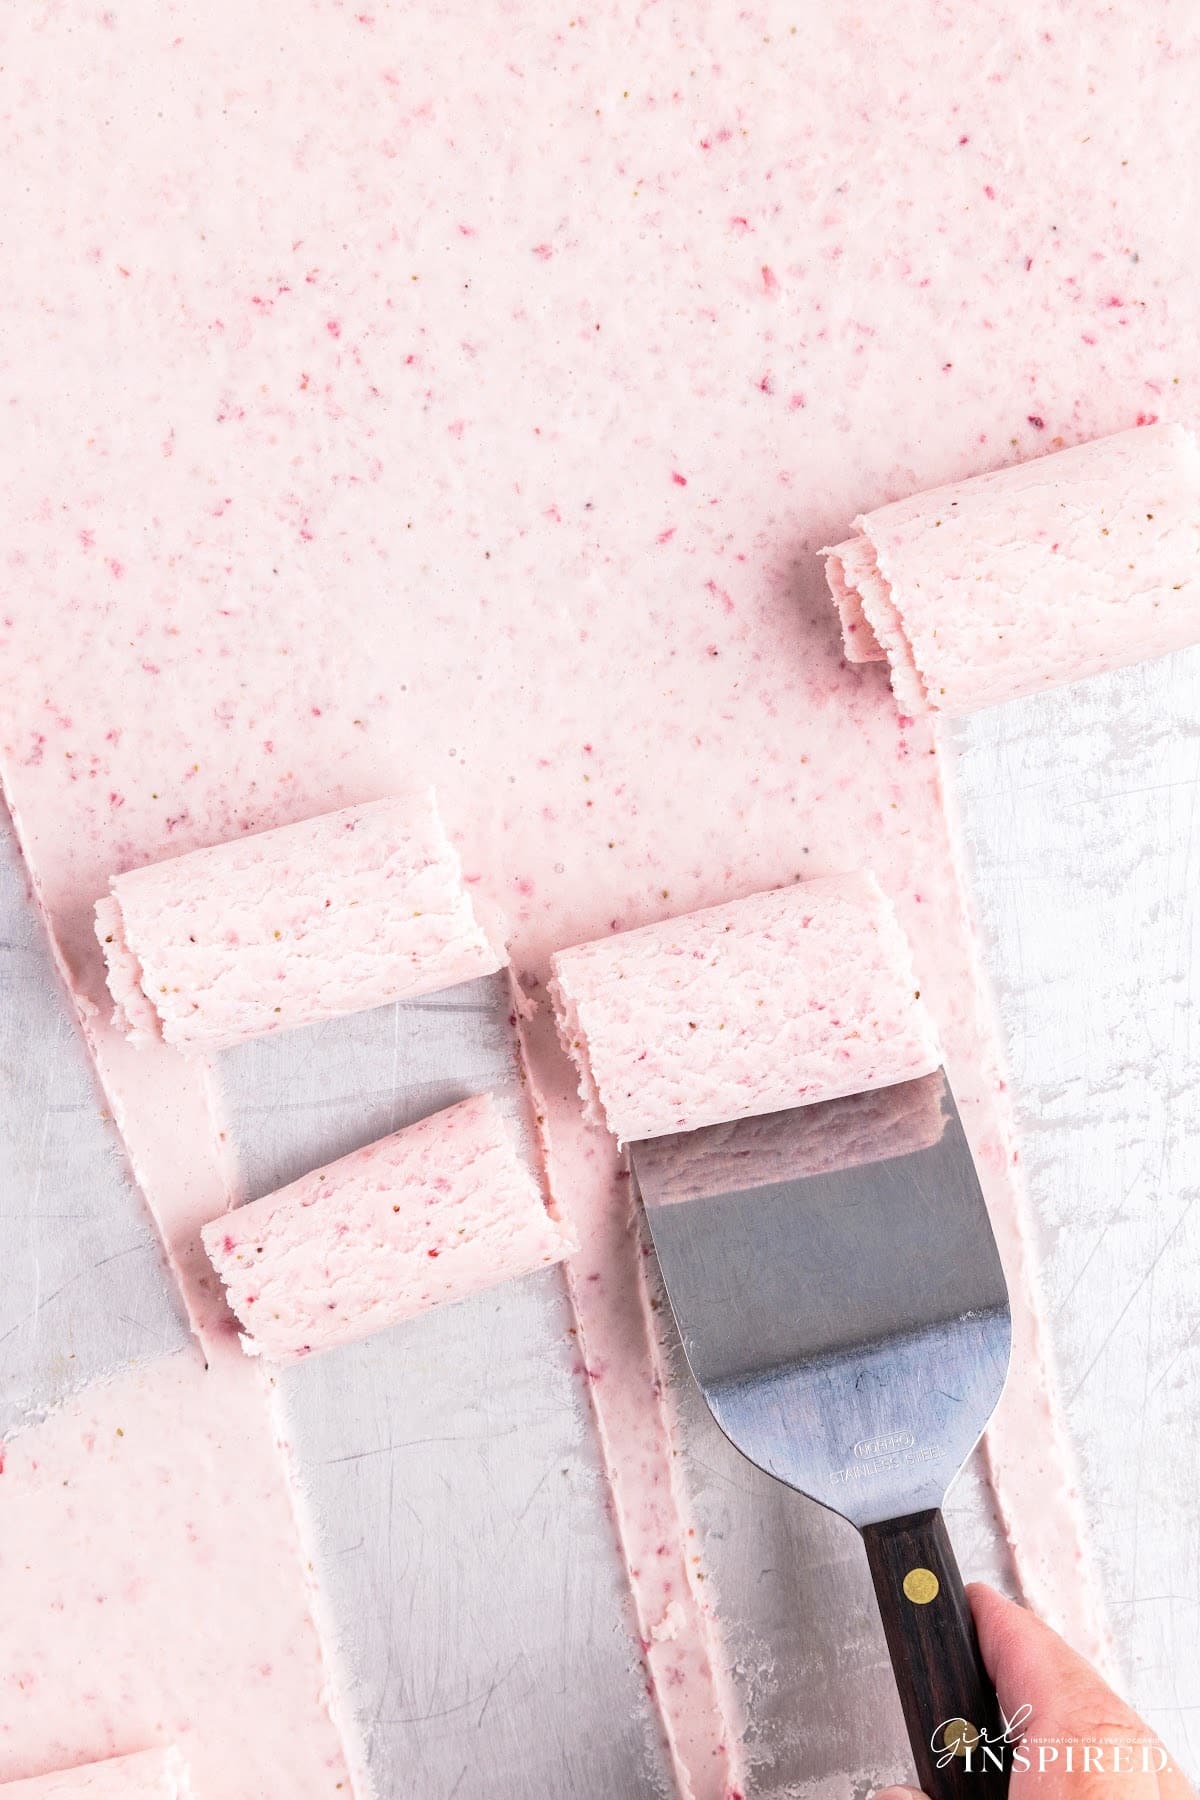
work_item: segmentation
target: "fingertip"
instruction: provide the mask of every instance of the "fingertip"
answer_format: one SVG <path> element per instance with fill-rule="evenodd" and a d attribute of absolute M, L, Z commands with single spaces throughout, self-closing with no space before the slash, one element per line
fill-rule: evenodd
<path fill-rule="evenodd" d="M 927 1800 L 922 1790 L 908 1786 L 897 1784 L 877 1790 L 870 1800 Z"/>
<path fill-rule="evenodd" d="M 1026 1609 L 1018 1602 L 1009 1598 L 994 1586 L 986 1582 L 977 1580 L 966 1584 L 966 1592 L 973 1611 L 982 1610 L 990 1614 L 1004 1614 L 1012 1611 L 1023 1613 Z"/>
<path fill-rule="evenodd" d="M 1002 1709 L 1009 1719 L 1026 1712 L 1042 1733 L 1072 1727 L 1078 1730 L 1088 1720 L 1127 1727 L 1141 1723 L 1096 1671 L 1035 1613 L 984 1583 L 973 1583 L 967 1590 L 985 1665 L 995 1685 Z"/>
<path fill-rule="evenodd" d="M 967 1586 L 966 1591 L 985 1663 L 993 1680 L 998 1684 L 1003 1681 L 1014 1658 L 1019 1658 L 1021 1644 L 1031 1625 L 1032 1617 L 1024 1608 L 987 1583 L 973 1582 Z"/>

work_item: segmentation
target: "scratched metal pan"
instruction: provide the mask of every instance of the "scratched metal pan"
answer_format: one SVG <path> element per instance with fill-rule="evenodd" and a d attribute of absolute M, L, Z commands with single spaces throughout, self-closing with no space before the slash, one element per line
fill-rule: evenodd
<path fill-rule="evenodd" d="M 27 875 L 6 813 L 0 805 L 0 1442 L 36 1422 L 89 1382 L 180 1349 L 190 1340 L 181 1304 L 166 1271 L 156 1231 L 128 1169 L 122 1145 L 105 1112 L 93 1069 L 29 893 Z"/>
<path fill-rule="evenodd" d="M 571 1318 L 562 1271 L 553 1267 L 284 1370 L 277 1375 L 277 1409 L 309 1521 L 326 1622 L 343 1663 L 361 1753 L 380 1800 L 419 1795 L 422 1800 L 542 1800 L 548 1794 L 599 1800 L 673 1791 L 657 1724 L 646 1701 L 627 1583 L 610 1515 L 595 1429 L 573 1368 Z M 494 1091 L 529 1145 L 525 1093 L 518 1079 L 507 978 L 501 974 L 424 999 L 238 1047 L 218 1058 L 218 1076 L 243 1198 L 254 1198 L 322 1163 L 478 1091 Z"/>
<path fill-rule="evenodd" d="M 1070 1432 L 1080 1461 L 1080 1484 L 1127 1693 L 1193 1778 L 1200 1776 L 1200 1524 L 1194 1488 L 1200 1372 L 1196 1303 L 1200 1277 L 1200 653 L 1195 650 L 979 714 L 950 728 L 948 746 L 984 960 L 998 998 L 1025 1176 L 1037 1222 L 1043 1293 Z"/>
<path fill-rule="evenodd" d="M 569 1311 L 560 1270 L 548 1270 L 284 1373 L 276 1400 L 312 1519 L 319 1579 L 349 1680 L 351 1711 L 379 1797 L 628 1795 L 669 1791 L 666 1758 L 645 1697 L 631 1612 L 590 1417 L 570 1369 Z M 37 915 L 7 817 L 0 818 L 0 1441 L 33 1424 L 90 1382 L 182 1349 L 191 1337 L 151 1219 L 132 1180 Z M 318 1163 L 460 1097 L 493 1087 L 523 1122 L 502 980 L 231 1053 L 221 1060 L 247 1194 L 264 1191 Z"/>

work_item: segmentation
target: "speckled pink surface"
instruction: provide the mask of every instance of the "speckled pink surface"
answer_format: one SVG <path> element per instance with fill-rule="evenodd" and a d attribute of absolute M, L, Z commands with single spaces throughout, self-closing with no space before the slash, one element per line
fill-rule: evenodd
<path fill-rule="evenodd" d="M 337 1730 L 328 1715 L 326 1678 L 297 1551 L 290 1501 L 280 1482 L 278 1453 L 267 1428 L 262 1376 L 230 1339 L 210 1344 L 206 1362 L 192 1349 L 83 1394 L 44 1424 L 6 1444 L 0 1486 L 0 1590 L 4 1598 L 0 1672 L 0 1781 L 134 1752 L 156 1738 L 172 1740 L 187 1761 L 197 1800 L 317 1793 L 340 1800 L 352 1792 Z"/>
<path fill-rule="evenodd" d="M 190 1800 L 191 1790 L 184 1765 L 176 1750 L 144 1752 L 6 1784 L 0 1790 L 10 1800 L 160 1800 Z"/>
<path fill-rule="evenodd" d="M 559 1261 L 572 1247 L 571 1237 L 550 1215 L 537 1180 L 524 1163 L 492 1095 L 472 1098 L 374 1142 L 204 1227 L 202 1238 L 245 1334 L 246 1348 L 283 1362 L 359 1339 L 428 1309 Z"/>
<path fill-rule="evenodd" d="M 1187 0 L 1090 12 L 1010 0 L 986 10 L 928 0 L 862 6 L 616 4 L 600 14 L 529 2 L 377 7 L 299 0 L 286 15 L 220 0 L 62 1 L 5 12 L 4 398 L 0 765 L 58 942 L 82 1000 L 108 1012 L 91 911 L 115 871 L 431 781 L 476 892 L 510 912 L 515 962 L 539 996 L 554 949 L 870 859 L 896 902 L 982 1172 L 1016 1300 L 1016 1374 L 988 1442 L 1025 1591 L 1085 1648 L 1098 1637 L 1047 1381 L 1002 1084 L 952 861 L 931 729 L 900 717 L 881 668 L 846 667 L 817 554 L 876 505 L 1157 417 L 1186 420 L 1200 411 L 1198 19 Z M 101 1483 L 79 1439 L 48 1425 L 36 1468 L 33 1433 L 0 1478 L 0 1542 L 38 1530 L 41 1554 L 6 1598 L 22 1629 L 0 1640 L 0 1776 L 107 1753 L 97 1714 L 78 1697 L 95 1672 L 135 1745 L 134 1695 L 170 1664 L 192 1724 L 203 1800 L 250 1800 L 264 1717 L 285 1719 L 290 1795 L 336 1794 L 319 1660 L 304 1629 L 303 1571 L 254 1368 L 232 1346 L 219 1406 L 156 1377 L 184 1471 L 206 1471 L 232 1429 L 259 1471 L 260 1501 L 196 1477 L 189 1517 L 215 1557 L 235 1515 L 246 1615 L 203 1605 L 181 1663 L 171 1605 L 108 1608 L 102 1643 L 51 1601 L 123 1554 L 108 1519 L 154 1514 L 159 1465 L 140 1459 Z M 628 1193 L 607 1135 L 580 1122 L 570 1067 L 545 1037 L 537 1050 L 556 1182 L 582 1239 L 570 1275 L 653 1687 L 695 1794 L 714 1800 L 731 1782 L 731 1724 L 716 1705 L 700 1547 L 680 1530 Z M 199 1320 L 222 1317 L 197 1230 L 225 1206 L 200 1071 L 161 1045 L 132 1048 L 94 1021 L 100 1068 Z M 168 1594 L 186 1548 L 172 1536 L 156 1567 Z"/>
<path fill-rule="evenodd" d="M 877 879 L 867 872 L 803 882 L 584 944 L 555 954 L 551 987 L 562 1039 L 580 1072 L 580 1093 L 590 1114 L 623 1143 L 721 1123 L 870 1090 L 927 1073 L 941 1061 L 936 1035 L 920 1000 L 908 945 Z"/>
<path fill-rule="evenodd" d="M 896 697 L 902 708 L 960 714 L 1174 651 L 1200 641 L 1200 451 L 1192 434 L 1177 424 L 1152 424 L 889 504 L 855 520 L 855 537 L 825 554 L 831 591 L 840 614 L 848 660 L 889 660 Z"/>
<path fill-rule="evenodd" d="M 430 992 L 495 971 L 505 960 L 475 918 L 431 793 L 418 793 L 375 802 L 220 844 L 118 875 L 96 909 L 96 929 L 106 961 L 116 1026 L 136 1041 L 155 1034 L 176 1047 L 211 1051 L 251 1037 Z"/>

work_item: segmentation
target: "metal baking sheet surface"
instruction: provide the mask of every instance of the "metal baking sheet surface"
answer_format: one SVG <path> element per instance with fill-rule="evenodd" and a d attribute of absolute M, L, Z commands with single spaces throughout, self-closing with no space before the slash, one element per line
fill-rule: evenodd
<path fill-rule="evenodd" d="M 1193 1778 L 1200 1774 L 1200 1523 L 1194 1475 L 1200 1392 L 1200 865 L 1200 651 L 1189 652 L 975 716 L 953 728 L 954 774 L 984 958 L 999 1000 L 1025 1174 L 1038 1222 L 1042 1286 L 1090 1528 L 1127 1692 Z"/>
<path fill-rule="evenodd" d="M 122 1146 L 110 1121 L 69 999 L 59 978 L 7 814 L 0 805 L 0 1441 L 39 1419 L 90 1382 L 179 1349 L 190 1340 L 182 1305 L 165 1267 L 157 1233 L 129 1172 Z"/>
<path fill-rule="evenodd" d="M 371 1779 L 381 1799 L 606 1800 L 674 1791 L 643 1683 L 625 1572 L 618 1551 L 592 1417 L 572 1366 L 571 1316 L 561 1272 L 551 1268 L 285 1370 L 278 1376 L 278 1413 L 310 1522 L 320 1596 L 347 1674 L 351 1709 Z M 244 1197 L 250 1198 L 474 1092 L 493 1090 L 524 1130 L 525 1093 L 517 1077 L 507 978 L 499 975 L 417 1001 L 239 1047 L 219 1058 L 219 1077 Z"/>

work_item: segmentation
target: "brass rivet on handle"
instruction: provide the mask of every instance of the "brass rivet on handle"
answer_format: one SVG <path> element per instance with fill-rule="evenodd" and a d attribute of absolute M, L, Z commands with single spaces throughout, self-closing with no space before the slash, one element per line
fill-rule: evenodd
<path fill-rule="evenodd" d="M 926 1605 L 935 1599 L 941 1589 L 937 1576 L 929 1569 L 922 1567 L 916 1567 L 908 1571 L 903 1580 L 903 1591 L 907 1599 L 918 1605 Z"/>

